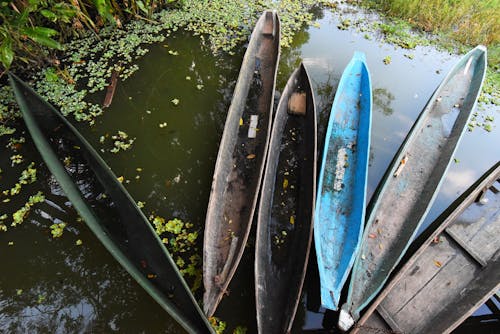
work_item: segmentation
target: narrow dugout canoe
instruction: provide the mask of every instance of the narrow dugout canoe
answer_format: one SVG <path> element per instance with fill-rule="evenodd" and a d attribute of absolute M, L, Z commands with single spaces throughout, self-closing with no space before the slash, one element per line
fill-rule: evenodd
<path fill-rule="evenodd" d="M 314 219 L 315 223 L 314 234 L 320 280 L 321 302 L 323 307 L 337 311 L 341 291 L 352 266 L 359 247 L 364 223 L 365 199 L 370 140 L 372 97 L 370 76 L 363 53 L 356 52 L 342 75 L 331 110 L 325 141 L 319 177 Z"/>
<path fill-rule="evenodd" d="M 226 291 L 241 259 L 250 230 L 258 197 L 270 135 L 274 92 L 280 48 L 280 24 L 276 12 L 266 11 L 258 20 L 250 38 L 249 44 L 244 57 L 227 117 L 215 167 L 206 218 L 204 238 L 203 271 L 204 291 L 204 310 L 207 316 L 212 316 Z"/>
<path fill-rule="evenodd" d="M 290 332 L 299 302 L 306 272 L 312 235 L 316 176 L 316 122 L 315 103 L 310 80 L 305 67 L 302 63 L 290 77 L 280 98 L 273 124 L 268 155 L 259 204 L 256 238 L 255 275 L 257 324 L 259 333 L 285 333 Z"/>
<path fill-rule="evenodd" d="M 346 331 L 359 318 L 359 314 L 378 293 L 405 252 L 433 202 L 475 105 L 485 76 L 486 64 L 486 47 L 478 46 L 463 57 L 451 70 L 433 94 L 404 141 L 374 194 L 367 210 L 367 220 L 362 240 L 362 246 L 355 261 L 346 304 L 342 308 L 339 319 L 339 327 Z"/>
<path fill-rule="evenodd" d="M 412 256 L 376 299 L 354 328 L 354 333 L 392 332 L 405 333 L 450 333 L 500 288 L 500 210 L 500 161 L 485 174 L 436 219 L 434 223 L 424 232 L 426 239 L 422 244 L 420 236 L 415 242 L 422 245 Z"/>
<path fill-rule="evenodd" d="M 104 161 L 82 136 L 53 106 L 44 100 L 26 84 L 13 74 L 8 75 L 27 127 L 37 148 L 50 171 L 87 225 L 111 254 L 148 293 L 189 333 L 213 333 L 212 328 L 199 307 L 172 259 L 147 219 L 137 206 L 134 201 Z"/>

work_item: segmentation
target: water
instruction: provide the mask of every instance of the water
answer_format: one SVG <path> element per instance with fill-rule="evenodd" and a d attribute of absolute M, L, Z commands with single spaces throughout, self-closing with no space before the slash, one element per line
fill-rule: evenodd
<path fill-rule="evenodd" d="M 125 185 L 135 200 L 145 202 L 144 212 L 171 219 L 176 218 L 191 222 L 202 233 L 214 165 L 227 111 L 243 54 L 243 48 L 234 56 L 213 56 L 198 38 L 182 32 L 151 49 L 150 53 L 139 61 L 140 71 L 127 81 L 118 84 L 112 105 L 93 127 L 77 124 L 83 135 L 97 148 L 116 174 L 125 178 Z M 0 213 L 12 213 L 23 205 L 29 195 L 41 189 L 48 200 L 37 205 L 23 224 L 0 234 L 0 254 L 2 258 L 2 277 L 0 281 L 0 332 L 33 332 L 48 333 L 87 332 L 176 333 L 181 331 L 168 316 L 128 275 L 98 242 L 78 216 L 45 168 L 26 133 L 27 143 L 22 146 L 21 152 L 27 161 L 35 161 L 40 182 L 28 186 L 9 203 L 0 203 Z M 459 57 L 427 47 L 405 50 L 364 38 L 365 32 L 338 29 L 339 16 L 326 11 L 318 14 L 319 28 L 310 27 L 299 33 L 292 48 L 282 50 L 277 87 L 281 91 L 293 69 L 303 60 L 309 71 L 315 91 L 318 110 L 319 150 L 322 144 L 333 96 L 342 72 L 355 51 L 364 51 L 371 74 L 374 98 L 368 192 L 370 197 L 402 141 L 434 90 Z M 463 191 L 500 158 L 500 110 L 490 107 L 485 113 L 494 116 L 491 133 L 479 128 L 465 134 L 455 154 L 458 163 L 452 163 L 424 225 L 428 224 Z M 216 315 L 228 322 L 230 330 L 238 325 L 247 326 L 250 333 L 255 331 L 253 280 L 253 237 L 230 287 L 230 295 L 223 300 Z M 20 167 L 9 169 L 11 150 L 2 148 L 0 190 L 9 189 L 17 180 Z M 294 328 L 320 328 L 323 314 L 307 311 L 300 305 Z M 112 148 L 112 137 L 120 129 L 136 139 L 131 150 L 114 154 L 108 151 Z M 52 239 L 49 225 L 62 221 L 69 224 L 61 238 Z M 342 18 L 355 18 L 360 13 L 343 13 Z M 393 62 L 386 66 L 382 60 L 389 54 Z M 202 235 L 198 239 L 198 253 L 202 248 Z M 178 56 L 169 55 L 168 50 L 178 51 Z M 102 102 L 103 93 L 93 98 Z M 80 247 L 74 243 L 79 239 L 84 242 Z M 414 54 L 413 61 L 403 55 Z M 178 105 L 173 104 L 172 99 L 179 99 Z M 105 136 L 104 145 L 100 141 L 101 136 Z M 374 19 L 372 14 L 363 17 Z"/>

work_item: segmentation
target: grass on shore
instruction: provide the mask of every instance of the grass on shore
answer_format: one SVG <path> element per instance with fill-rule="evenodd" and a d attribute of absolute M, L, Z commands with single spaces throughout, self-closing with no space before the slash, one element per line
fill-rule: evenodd
<path fill-rule="evenodd" d="M 367 2 L 375 6 L 379 9 L 391 16 L 401 18 L 406 20 L 410 23 L 425 31 L 436 33 L 443 33 L 452 39 L 468 46 L 474 46 L 478 44 L 488 45 L 490 64 L 497 70 L 500 62 L 500 0 L 368 0 Z"/>

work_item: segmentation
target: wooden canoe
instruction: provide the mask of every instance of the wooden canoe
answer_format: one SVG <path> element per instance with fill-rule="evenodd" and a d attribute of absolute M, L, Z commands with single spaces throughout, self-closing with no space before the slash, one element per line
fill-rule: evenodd
<path fill-rule="evenodd" d="M 352 266 L 359 247 L 364 223 L 365 201 L 370 139 L 372 99 L 370 76 L 363 53 L 356 52 L 344 71 L 338 86 L 332 106 L 326 134 L 320 171 L 314 219 L 315 223 L 314 234 L 320 280 L 321 302 L 323 307 L 337 311 L 341 291 Z"/>
<path fill-rule="evenodd" d="M 302 63 L 290 77 L 281 96 L 274 119 L 258 211 L 255 253 L 255 285 L 258 333 L 286 333 L 290 332 L 301 295 L 302 286 L 304 281 L 312 236 L 316 175 L 316 122 L 315 103 L 310 80 L 305 67 Z"/>
<path fill-rule="evenodd" d="M 270 135 L 274 92 L 280 49 L 280 24 L 276 12 L 266 11 L 261 15 L 253 31 L 243 60 L 230 107 L 228 112 L 215 166 L 205 225 L 203 254 L 204 310 L 207 316 L 212 316 L 225 293 L 241 259 L 251 227 L 260 187 Z"/>
<path fill-rule="evenodd" d="M 369 307 L 354 329 L 354 333 L 392 332 L 403 333 L 449 333 L 459 325 L 500 288 L 500 161 L 484 175 L 448 208 L 426 231 L 426 239 L 419 248 Z"/>
<path fill-rule="evenodd" d="M 347 331 L 359 317 L 359 313 L 378 293 L 405 252 L 432 204 L 458 144 L 477 101 L 485 75 L 486 65 L 486 47 L 478 46 L 463 57 L 451 70 L 433 94 L 413 126 L 381 181 L 371 200 L 367 210 L 367 219 L 362 240 L 362 246 L 355 261 L 346 304 L 342 308 L 339 319 L 339 327 Z"/>
<path fill-rule="evenodd" d="M 213 333 L 212 328 L 202 312 L 174 262 L 147 219 L 101 157 L 72 125 L 51 105 L 13 74 L 8 75 L 25 122 L 36 146 L 47 166 L 65 193 L 87 225 L 111 254 L 148 293 L 189 333 Z"/>

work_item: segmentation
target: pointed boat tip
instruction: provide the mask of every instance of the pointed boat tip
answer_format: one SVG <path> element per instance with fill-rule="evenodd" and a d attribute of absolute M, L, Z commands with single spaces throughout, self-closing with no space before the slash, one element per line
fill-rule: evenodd
<path fill-rule="evenodd" d="M 339 298 L 336 298 L 336 296 L 339 296 L 329 289 L 323 289 L 322 287 L 321 292 L 321 307 L 334 311 L 338 311 L 339 309 Z"/>
<path fill-rule="evenodd" d="M 366 56 L 364 52 L 359 51 L 355 51 L 352 59 L 355 60 L 353 59 L 359 60 L 365 62 L 366 62 Z"/>
<path fill-rule="evenodd" d="M 347 310 L 347 306 L 348 305 L 344 304 L 341 309 L 339 315 L 338 326 L 341 331 L 346 332 L 350 329 L 351 329 L 354 324 L 354 320 L 353 318 Z"/>
<path fill-rule="evenodd" d="M 479 45 L 476 46 L 476 49 L 481 50 L 479 51 L 487 52 L 487 47 L 484 45 L 479 44 Z"/>
<path fill-rule="evenodd" d="M 10 71 L 8 71 L 7 74 L 8 78 L 11 83 L 11 84 L 18 80 L 20 79 L 14 74 Z"/>

